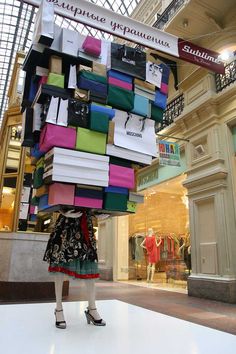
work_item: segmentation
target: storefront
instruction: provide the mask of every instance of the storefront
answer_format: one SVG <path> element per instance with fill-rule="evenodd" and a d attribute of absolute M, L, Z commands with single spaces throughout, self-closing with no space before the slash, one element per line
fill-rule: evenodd
<path fill-rule="evenodd" d="M 187 190 L 182 185 L 186 177 L 185 173 L 186 167 L 185 155 L 182 145 L 181 149 L 180 166 L 161 166 L 158 161 L 153 163 L 153 165 L 138 172 L 137 177 L 137 190 L 144 195 L 144 203 L 139 205 L 136 213 L 119 219 L 118 223 L 123 225 L 118 232 L 119 245 L 116 265 L 124 272 L 115 271 L 116 277 L 118 281 L 125 281 L 137 285 L 158 288 L 186 290 L 187 286 L 187 279 L 191 271 L 191 251 L 189 225 L 189 216 Z M 143 244 L 145 248 L 145 239 L 149 229 L 152 229 L 157 241 L 157 260 L 155 263 L 155 270 L 150 272 L 149 258 L 146 249 L 139 245 Z"/>

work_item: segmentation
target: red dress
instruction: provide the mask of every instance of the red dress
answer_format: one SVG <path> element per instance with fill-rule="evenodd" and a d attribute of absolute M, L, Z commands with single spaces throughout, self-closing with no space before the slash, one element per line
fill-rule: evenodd
<path fill-rule="evenodd" d="M 159 261 L 158 256 L 158 248 L 156 244 L 156 239 L 155 235 L 151 236 L 146 236 L 145 241 L 145 246 L 147 250 L 148 258 L 148 262 L 151 263 L 157 263 Z"/>

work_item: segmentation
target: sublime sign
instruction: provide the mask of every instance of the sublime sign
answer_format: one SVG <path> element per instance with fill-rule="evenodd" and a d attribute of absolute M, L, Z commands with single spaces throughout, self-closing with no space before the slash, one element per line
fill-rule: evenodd
<path fill-rule="evenodd" d="M 199 47 L 197 47 L 201 53 L 209 54 L 204 58 L 200 57 L 189 52 L 186 54 L 187 47 L 184 48 L 182 40 L 175 36 L 149 26 L 125 16 L 121 15 L 85 0 L 46 0 L 46 1 L 54 4 L 54 9 L 57 14 L 108 33 L 121 38 L 140 44 L 145 47 L 157 50 L 175 57 L 179 57 L 184 60 L 189 61 L 200 66 L 202 66 L 219 73 L 224 73 L 224 67 L 222 63 L 218 62 L 211 62 L 212 55 L 216 60 L 219 55 L 218 53 Z M 25 2 L 35 6 L 39 6 L 42 0 L 22 0 Z M 190 43 L 192 47 L 195 45 Z"/>

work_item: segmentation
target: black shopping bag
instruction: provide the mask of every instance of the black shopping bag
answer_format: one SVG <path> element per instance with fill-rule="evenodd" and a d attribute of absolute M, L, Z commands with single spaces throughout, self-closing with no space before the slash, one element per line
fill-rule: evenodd
<path fill-rule="evenodd" d="M 146 53 L 138 49 L 115 43 L 111 43 L 111 68 L 121 72 L 140 79 L 145 80 L 146 76 Z"/>

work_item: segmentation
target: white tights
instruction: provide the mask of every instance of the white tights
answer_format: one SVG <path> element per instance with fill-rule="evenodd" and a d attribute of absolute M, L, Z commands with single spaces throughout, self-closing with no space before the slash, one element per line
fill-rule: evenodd
<path fill-rule="evenodd" d="M 95 298 L 96 298 L 95 285 L 95 279 L 87 279 L 83 282 L 85 282 L 87 294 L 88 304 L 88 310 L 89 308 L 91 314 L 95 319 L 96 320 L 100 320 L 101 318 L 98 312 L 97 313 Z M 57 310 L 61 310 L 63 309 L 62 302 L 62 294 L 63 282 L 65 277 L 63 273 L 58 273 L 56 274 L 55 275 L 55 286 L 56 304 L 56 308 Z M 57 321 L 64 321 L 64 316 L 62 310 L 61 312 L 57 312 Z"/>

